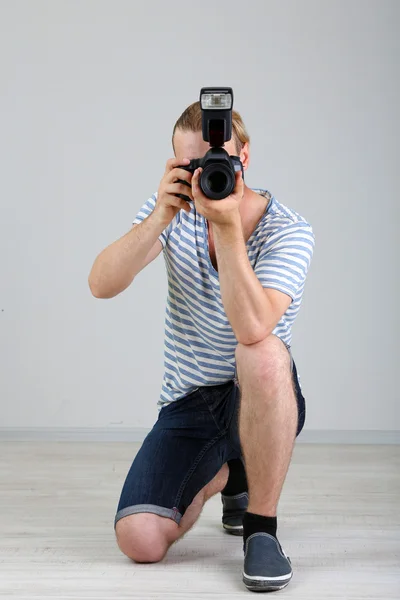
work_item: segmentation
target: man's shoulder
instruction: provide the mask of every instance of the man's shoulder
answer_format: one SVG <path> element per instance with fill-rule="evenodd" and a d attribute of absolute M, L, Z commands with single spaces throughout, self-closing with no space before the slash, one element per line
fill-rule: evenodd
<path fill-rule="evenodd" d="M 282 225 L 301 224 L 311 226 L 307 219 L 298 212 L 292 208 L 281 202 L 279 202 L 273 195 L 271 205 L 271 219 L 282 223 Z"/>
<path fill-rule="evenodd" d="M 266 212 L 262 221 L 262 226 L 261 230 L 264 235 L 264 240 L 260 239 L 260 241 L 265 241 L 282 237 L 289 237 L 301 235 L 310 238 L 310 242 L 314 242 L 314 233 L 310 222 L 301 214 L 292 208 L 277 200 L 277 198 L 267 190 L 255 190 L 265 196 L 270 195 L 270 200 Z"/>

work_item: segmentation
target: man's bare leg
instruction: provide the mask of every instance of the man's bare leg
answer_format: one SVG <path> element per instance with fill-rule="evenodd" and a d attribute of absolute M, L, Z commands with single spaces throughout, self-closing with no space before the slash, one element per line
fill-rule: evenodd
<path fill-rule="evenodd" d="M 183 516 L 178 527 L 175 541 L 183 537 L 193 526 L 198 519 L 206 502 L 213 496 L 221 491 L 226 485 L 229 475 L 229 471 L 227 463 L 225 463 L 217 474 L 195 497 Z"/>
<path fill-rule="evenodd" d="M 225 487 L 228 477 L 228 465 L 225 463 L 217 474 L 195 497 L 180 521 L 179 525 L 171 519 L 150 513 L 140 513 L 127 516 L 116 523 L 116 534 L 118 546 L 123 553 L 136 562 L 158 562 L 163 559 L 171 545 L 183 537 L 193 526 L 198 519 L 205 503 L 210 498 L 219 492 Z"/>
<path fill-rule="evenodd" d="M 276 516 L 279 499 L 292 454 L 297 428 L 298 412 L 296 399 L 293 387 L 289 353 L 281 340 L 273 334 L 263 341 L 249 346 L 239 344 L 236 350 L 238 377 L 241 395 L 239 419 L 239 432 L 246 468 L 249 491 L 249 499 L 248 512 L 265 516 Z"/>

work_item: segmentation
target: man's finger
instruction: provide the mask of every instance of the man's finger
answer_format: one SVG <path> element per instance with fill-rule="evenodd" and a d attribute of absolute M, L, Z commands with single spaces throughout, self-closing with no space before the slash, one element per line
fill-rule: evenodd
<path fill-rule="evenodd" d="M 197 188 L 198 186 L 199 170 L 200 169 L 196 169 L 196 170 L 193 175 L 192 180 L 192 187 L 193 185 Z"/>
<path fill-rule="evenodd" d="M 169 173 L 171 171 L 175 168 L 181 166 L 179 165 L 183 165 L 187 166 L 190 162 L 190 159 L 186 158 L 182 159 L 184 160 L 179 160 L 178 158 L 174 157 L 167 160 L 165 174 Z"/>

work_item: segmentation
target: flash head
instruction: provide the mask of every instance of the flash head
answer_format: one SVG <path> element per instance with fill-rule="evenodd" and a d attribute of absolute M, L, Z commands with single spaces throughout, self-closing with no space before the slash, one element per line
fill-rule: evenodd
<path fill-rule="evenodd" d="M 200 96 L 201 109 L 205 110 L 231 110 L 233 105 L 233 93 L 232 88 L 202 88 Z"/>
<path fill-rule="evenodd" d="M 202 132 L 204 141 L 209 142 L 211 147 L 222 147 L 226 141 L 230 141 L 232 134 L 232 118 L 233 96 L 233 91 L 231 87 L 203 87 L 200 92 L 200 102 L 202 113 Z"/>

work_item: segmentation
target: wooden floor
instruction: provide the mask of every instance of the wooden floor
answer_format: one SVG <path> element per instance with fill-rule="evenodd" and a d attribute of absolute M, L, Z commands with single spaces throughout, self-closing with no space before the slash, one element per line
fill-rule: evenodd
<path fill-rule="evenodd" d="M 120 443 L 19 443 L 5 442 L 0 444 L 0 597 L 23 599 L 154 599 L 173 600 L 250 597 L 240 578 L 243 564 L 242 540 L 224 533 L 221 527 L 221 503 L 219 494 L 209 501 L 195 527 L 171 549 L 165 560 L 157 564 L 137 565 L 121 554 L 115 542 L 113 520 L 122 484 L 139 445 Z M 275 594 L 279 597 L 313 600 L 400 599 L 400 446 L 342 446 L 297 444 L 281 498 L 278 517 L 278 536 L 293 565 L 294 577 L 287 588 Z"/>

